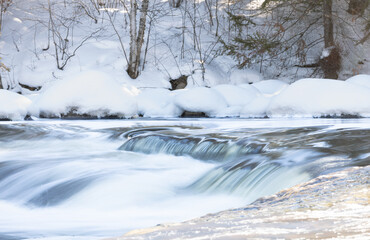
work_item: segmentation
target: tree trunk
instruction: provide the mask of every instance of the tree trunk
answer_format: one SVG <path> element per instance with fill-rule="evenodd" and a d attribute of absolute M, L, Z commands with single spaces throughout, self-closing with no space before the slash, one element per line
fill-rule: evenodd
<path fill-rule="evenodd" d="M 323 17 L 324 37 L 325 53 L 320 61 L 320 65 L 324 73 L 324 78 L 334 79 L 338 79 L 338 73 L 341 67 L 341 58 L 340 53 L 338 49 L 335 45 L 334 39 L 333 20 L 332 8 L 333 0 L 323 0 Z"/>
<path fill-rule="evenodd" d="M 127 71 L 130 77 L 134 79 L 137 78 L 136 68 L 135 66 L 137 57 L 136 55 L 137 51 L 136 32 L 137 5 L 137 1 L 135 0 L 131 0 L 130 3 L 130 13 L 129 17 L 130 21 L 130 47 L 129 60 L 128 67 Z"/>
<path fill-rule="evenodd" d="M 169 0 L 169 5 L 174 8 L 179 8 L 180 7 L 182 2 L 184 1 L 182 0 Z"/>
<path fill-rule="evenodd" d="M 2 24 L 3 12 L 3 4 L 4 3 L 0 2 L 0 37 L 1 35 Z"/>
<path fill-rule="evenodd" d="M 145 31 L 146 27 L 146 19 L 148 11 L 149 0 L 143 0 L 142 2 L 140 18 L 139 23 L 139 27 L 137 39 L 137 52 L 136 56 L 137 56 L 135 67 L 136 67 L 137 77 L 139 74 L 139 68 L 140 64 L 142 47 L 144 42 Z"/>
<path fill-rule="evenodd" d="M 323 5 L 323 14 L 324 34 L 324 40 L 325 48 L 328 48 L 334 46 L 333 28 L 333 24 L 332 5 L 332 0 L 324 0 Z"/>
<path fill-rule="evenodd" d="M 140 18 L 139 22 L 138 31 L 137 33 L 137 0 L 131 0 L 130 19 L 130 49 L 129 62 L 127 72 L 131 78 L 136 79 L 139 75 L 139 70 L 141 54 L 142 47 L 144 42 L 144 38 L 146 25 L 146 19 L 148 11 L 149 0 L 144 0 L 142 1 Z"/>

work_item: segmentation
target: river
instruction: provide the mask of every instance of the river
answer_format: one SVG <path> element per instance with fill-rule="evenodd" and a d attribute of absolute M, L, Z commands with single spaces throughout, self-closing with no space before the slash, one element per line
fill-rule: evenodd
<path fill-rule="evenodd" d="M 183 221 L 209 213 L 246 205 L 263 196 L 269 195 L 324 174 L 342 170 L 349 167 L 370 165 L 370 119 L 260 119 L 256 120 L 230 119 L 203 119 L 162 120 L 158 119 L 106 120 L 45 120 L 14 122 L 0 122 L 0 240 L 24 239 L 75 240 L 100 239 L 105 237 L 118 236 L 132 229 L 147 227 L 166 222 Z"/>

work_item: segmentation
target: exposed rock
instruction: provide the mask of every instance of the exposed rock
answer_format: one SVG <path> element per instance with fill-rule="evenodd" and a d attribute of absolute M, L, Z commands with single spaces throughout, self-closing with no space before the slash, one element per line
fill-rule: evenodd
<path fill-rule="evenodd" d="M 196 118 L 207 117 L 207 115 L 203 112 L 198 112 L 184 111 L 181 116 L 183 118 Z"/>
<path fill-rule="evenodd" d="M 124 118 L 117 115 L 110 115 L 104 112 L 102 112 L 95 114 L 80 113 L 78 108 L 76 107 L 71 107 L 69 111 L 66 113 L 62 113 L 59 115 L 52 114 L 45 112 L 40 112 L 39 117 L 42 118 L 57 118 L 71 120 L 85 120 L 104 119 L 122 119 Z"/>
<path fill-rule="evenodd" d="M 187 86 L 187 82 L 188 76 L 184 75 L 181 75 L 179 78 L 170 80 L 171 86 L 171 90 L 174 90 L 183 89 Z"/>
<path fill-rule="evenodd" d="M 41 88 L 41 86 L 39 86 L 35 87 L 24 84 L 19 83 L 19 85 L 23 88 L 27 89 L 31 91 L 39 91 Z"/>

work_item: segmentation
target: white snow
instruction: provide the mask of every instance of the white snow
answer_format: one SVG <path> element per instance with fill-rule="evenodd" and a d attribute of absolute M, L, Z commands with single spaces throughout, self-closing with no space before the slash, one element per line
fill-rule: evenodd
<path fill-rule="evenodd" d="M 258 90 L 252 86 L 248 85 L 243 88 L 233 85 L 221 84 L 223 85 L 217 85 L 211 88 L 212 89 L 216 91 L 223 96 L 229 106 L 242 106 L 247 104 L 253 100 L 254 98 L 260 94 Z"/>
<path fill-rule="evenodd" d="M 230 75 L 230 83 L 233 84 L 237 85 L 240 84 L 245 84 L 258 82 L 262 80 L 263 78 L 261 74 L 253 70 L 247 70 L 233 69 Z"/>
<path fill-rule="evenodd" d="M 369 89 L 342 81 L 323 79 L 302 79 L 292 84 L 285 90 L 274 98 L 267 110 L 267 115 L 273 117 L 309 117 L 332 116 L 339 116 L 343 114 L 360 115 L 358 116 L 370 117 L 370 91 Z"/>
<path fill-rule="evenodd" d="M 268 108 L 273 98 L 265 95 L 260 95 L 254 99 L 253 100 L 253 101 L 248 104 L 242 109 L 240 113 L 240 117 L 249 118 L 263 118 L 267 116 L 266 111 Z"/>
<path fill-rule="evenodd" d="M 5 90 L 0 89 L 0 119 L 22 120 L 24 119 L 28 112 L 28 108 L 31 103 L 31 100 L 26 97 L 16 93 Z"/>
<path fill-rule="evenodd" d="M 180 108 L 185 111 L 196 112 L 204 112 L 208 116 L 216 116 L 218 112 L 226 108 L 227 107 L 227 103 L 221 94 L 209 88 L 203 87 L 197 87 L 199 88 L 187 89 L 183 90 L 177 95 L 176 95 L 174 100 L 176 105 Z"/>
<path fill-rule="evenodd" d="M 346 82 L 354 84 L 361 86 L 366 87 L 370 89 L 370 75 L 363 74 L 359 74 L 359 75 L 354 76 L 346 80 Z"/>
<path fill-rule="evenodd" d="M 67 114 L 72 110 L 78 115 L 86 114 L 99 118 L 108 116 L 129 117 L 135 116 L 137 112 L 137 104 L 134 97 L 138 91 L 135 87 L 129 87 L 112 79 L 107 75 L 103 73 L 94 71 L 76 75 L 65 80 L 52 83 L 34 101 L 31 107 L 31 111 L 35 116 L 42 115 L 52 117 L 59 117 L 63 114 Z"/>
<path fill-rule="evenodd" d="M 261 93 L 269 95 L 276 95 L 278 94 L 288 86 L 290 85 L 288 83 L 278 80 L 265 80 L 263 81 L 257 82 L 252 84 L 252 86 L 258 89 Z"/>
<path fill-rule="evenodd" d="M 323 49 L 322 53 L 320 57 L 320 59 L 323 59 L 328 57 L 333 49 L 333 47 L 331 47 Z"/>
<path fill-rule="evenodd" d="M 166 89 L 158 88 L 152 89 L 145 89 L 137 96 L 138 106 L 138 112 L 145 117 L 177 117 L 181 115 L 181 110 L 174 103 L 174 93 Z"/>
<path fill-rule="evenodd" d="M 324 79 L 302 79 L 290 85 L 278 80 L 267 80 L 252 84 L 243 84 L 237 85 L 223 84 L 214 86 L 210 88 L 204 87 L 194 87 L 173 91 L 164 88 L 160 83 L 158 87 L 146 88 L 138 88 L 124 81 L 115 79 L 103 72 L 93 71 L 86 71 L 85 73 L 74 75 L 66 79 L 54 81 L 44 85 L 40 93 L 24 96 L 5 90 L 0 90 L 0 118 L 16 120 L 22 119 L 28 114 L 38 117 L 62 117 L 72 113 L 71 117 L 85 115 L 98 118 L 115 116 L 121 118 L 127 118 L 139 116 L 150 117 L 179 117 L 184 111 L 205 113 L 209 117 L 275 118 L 288 117 L 330 117 L 353 116 L 370 117 L 370 75 L 358 75 L 345 81 Z"/>

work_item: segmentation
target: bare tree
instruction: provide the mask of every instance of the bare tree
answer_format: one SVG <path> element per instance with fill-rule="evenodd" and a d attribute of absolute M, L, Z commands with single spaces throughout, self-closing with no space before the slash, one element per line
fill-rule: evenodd
<path fill-rule="evenodd" d="M 0 36 L 1 34 L 2 25 L 3 13 L 5 13 L 6 12 L 7 8 L 11 5 L 12 1 L 13 0 L 0 0 Z"/>
<path fill-rule="evenodd" d="M 2 27 L 2 23 L 3 15 L 11 4 L 13 2 L 10 0 L 0 0 L 0 36 L 1 38 Z M 4 71 L 9 72 L 10 70 L 6 65 L 1 62 L 1 56 L 0 59 L 0 89 L 4 88 L 3 87 L 2 79 L 1 76 L 1 72 Z"/>
<path fill-rule="evenodd" d="M 148 11 L 149 0 L 143 0 L 141 6 L 140 11 L 140 15 L 139 24 L 137 27 L 137 14 L 138 8 L 136 0 L 132 0 L 130 3 L 130 46 L 129 61 L 127 71 L 128 75 L 135 80 L 139 75 L 139 69 L 141 61 L 141 55 L 142 47 L 144 42 L 144 38 L 146 26 L 146 19 Z"/>
<path fill-rule="evenodd" d="M 101 29 L 98 28 L 94 31 L 78 40 L 76 40 L 73 34 L 74 29 L 79 23 L 79 17 L 82 17 L 81 13 L 73 12 L 72 15 L 66 16 L 64 12 L 66 6 L 62 7 L 60 5 L 58 10 L 53 7 L 57 8 L 56 3 L 52 4 L 50 0 L 48 0 L 47 10 L 49 14 L 49 21 L 48 25 L 49 27 L 50 37 L 49 41 L 52 41 L 54 48 L 54 56 L 56 60 L 57 68 L 60 70 L 64 70 L 69 61 L 74 57 L 79 49 L 90 39 L 97 36 Z M 50 49 L 50 42 L 47 47 L 42 50 L 46 51 Z M 76 3 L 81 4 L 81 1 Z M 95 23 L 96 19 L 93 18 Z M 91 18 L 93 17 L 87 15 Z M 85 13 L 86 15 L 86 8 Z"/>

